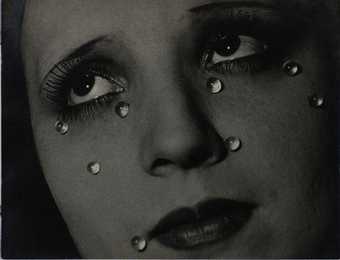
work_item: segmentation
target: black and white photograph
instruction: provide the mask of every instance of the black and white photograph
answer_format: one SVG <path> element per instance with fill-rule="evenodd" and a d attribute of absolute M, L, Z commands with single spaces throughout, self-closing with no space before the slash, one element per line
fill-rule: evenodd
<path fill-rule="evenodd" d="M 1 71 L 2 170 L 1 187 L 1 258 L 6 259 L 340 259 L 340 0 L 2 0 Z"/>

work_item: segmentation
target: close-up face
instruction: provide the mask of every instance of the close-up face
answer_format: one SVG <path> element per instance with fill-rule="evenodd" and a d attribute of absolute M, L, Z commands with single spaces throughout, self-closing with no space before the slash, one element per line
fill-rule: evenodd
<path fill-rule="evenodd" d="M 50 189 L 82 258 L 163 258 L 310 257 L 324 255 L 333 244 L 336 231 L 336 152 L 334 67 L 328 42 L 336 32 L 329 33 L 318 23 L 329 15 L 321 13 L 323 9 L 307 0 L 274 1 L 148 0 L 47 0 L 43 1 L 27 1 L 23 20 L 22 47 L 33 132 L 41 165 Z"/>

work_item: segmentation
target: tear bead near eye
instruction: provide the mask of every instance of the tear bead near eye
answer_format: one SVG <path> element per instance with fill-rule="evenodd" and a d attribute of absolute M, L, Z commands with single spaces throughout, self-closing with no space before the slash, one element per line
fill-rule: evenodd
<path fill-rule="evenodd" d="M 133 248 L 139 252 L 143 252 L 147 247 L 147 243 L 146 239 L 145 239 L 142 237 L 138 236 L 134 236 L 131 240 L 131 244 Z"/>
<path fill-rule="evenodd" d="M 289 76 L 293 77 L 298 75 L 302 73 L 302 66 L 298 63 L 294 61 L 288 60 L 284 62 L 282 66 L 283 71 Z"/>
<path fill-rule="evenodd" d="M 242 142 L 241 142 L 240 138 L 232 136 L 233 137 L 228 137 L 225 141 L 225 143 L 227 147 L 228 150 L 232 152 L 236 152 L 236 151 L 240 150 L 241 146 L 242 146 Z"/>
<path fill-rule="evenodd" d="M 68 132 L 69 129 L 69 125 L 65 122 L 58 120 L 57 120 L 55 124 L 55 129 L 59 134 L 64 135 Z"/>
<path fill-rule="evenodd" d="M 223 90 L 224 86 L 222 81 L 216 78 L 209 78 L 207 82 L 207 88 L 209 89 L 210 93 L 214 94 L 218 94 L 219 93 Z"/>
<path fill-rule="evenodd" d="M 115 110 L 118 116 L 122 118 L 128 117 L 127 116 L 129 112 L 129 107 L 130 105 L 128 103 L 124 102 L 119 102 L 116 107 Z"/>
<path fill-rule="evenodd" d="M 311 107 L 316 108 L 322 108 L 324 106 L 325 102 L 324 97 L 320 96 L 316 94 L 312 95 L 307 99 L 309 99 L 309 103 Z"/>
<path fill-rule="evenodd" d="M 99 163 L 97 162 L 90 162 L 87 166 L 87 171 L 92 174 L 95 175 L 99 174 L 99 173 L 101 169 L 101 167 Z"/>

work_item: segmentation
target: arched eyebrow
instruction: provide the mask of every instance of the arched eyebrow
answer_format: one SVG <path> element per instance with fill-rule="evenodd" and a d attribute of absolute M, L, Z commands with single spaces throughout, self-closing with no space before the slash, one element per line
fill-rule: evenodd
<path fill-rule="evenodd" d="M 188 10 L 193 14 L 203 14 L 207 12 L 213 11 L 217 9 L 226 8 L 226 9 L 231 8 L 236 8 L 243 7 L 254 8 L 271 9 L 275 9 L 277 8 L 274 4 L 255 1 L 228 1 L 224 2 L 215 2 L 196 7 L 194 7 Z M 280 6 L 283 4 L 279 4 Z"/>
<path fill-rule="evenodd" d="M 299 22 L 302 24 L 306 24 L 309 22 L 314 20 L 313 15 L 319 9 L 320 0 L 315 0 L 315 2 L 309 4 L 305 2 L 297 0 L 291 0 L 263 1 L 254 0 L 240 1 L 235 0 L 233 1 L 224 1 L 214 2 L 192 8 L 188 10 L 191 15 L 195 18 L 198 18 L 205 15 L 223 10 L 241 8 L 252 8 L 257 9 L 268 10 L 286 17 L 294 21 Z"/>
<path fill-rule="evenodd" d="M 106 35 L 102 36 L 100 36 L 86 42 L 80 46 L 70 51 L 65 56 L 64 60 L 66 60 L 84 56 L 92 51 L 95 47 L 97 45 L 102 42 L 109 41 L 108 36 Z"/>

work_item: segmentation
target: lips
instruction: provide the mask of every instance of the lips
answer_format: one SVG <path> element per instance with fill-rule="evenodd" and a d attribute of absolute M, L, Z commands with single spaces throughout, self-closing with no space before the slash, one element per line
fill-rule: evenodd
<path fill-rule="evenodd" d="M 201 246 L 199 245 L 209 244 L 228 239 L 243 227 L 249 219 L 256 205 L 249 203 L 218 198 L 200 202 L 193 207 L 186 207 L 177 209 L 171 212 L 161 219 L 155 227 L 149 232 L 149 239 L 156 239 L 163 245 L 175 249 L 191 249 Z"/>

